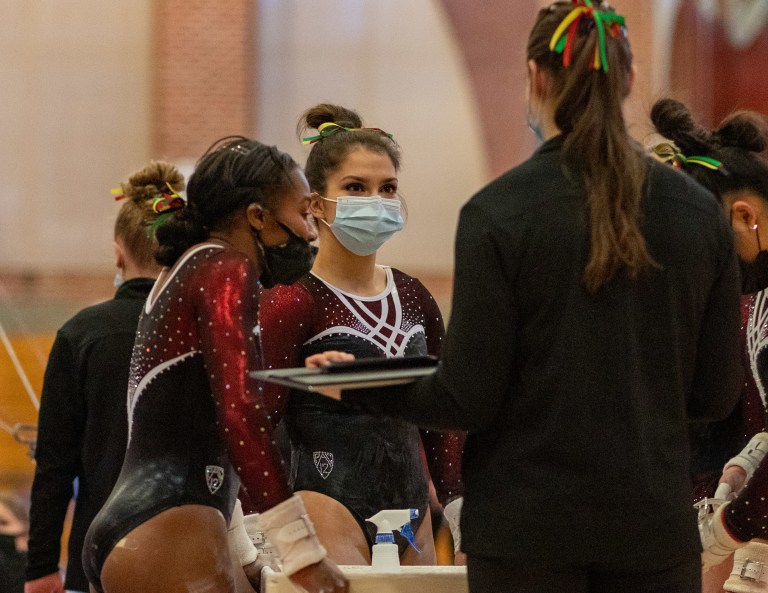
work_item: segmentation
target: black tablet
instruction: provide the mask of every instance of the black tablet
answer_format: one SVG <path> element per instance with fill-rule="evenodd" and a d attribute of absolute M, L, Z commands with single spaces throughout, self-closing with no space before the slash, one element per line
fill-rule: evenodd
<path fill-rule="evenodd" d="M 435 357 L 428 354 L 423 356 L 414 356 L 391 358 L 361 358 L 349 361 L 332 362 L 320 368 L 324 373 L 348 373 L 358 371 L 390 370 L 401 369 L 427 368 L 437 366 L 439 360 Z"/>

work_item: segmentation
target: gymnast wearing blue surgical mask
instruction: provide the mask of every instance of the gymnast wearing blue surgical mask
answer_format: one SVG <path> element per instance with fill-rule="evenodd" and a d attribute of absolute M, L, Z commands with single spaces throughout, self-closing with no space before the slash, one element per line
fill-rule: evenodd
<path fill-rule="evenodd" d="M 403 228 L 403 205 L 398 193 L 399 148 L 391 135 L 377 128 L 364 128 L 357 113 L 336 105 L 320 104 L 303 113 L 298 134 L 312 147 L 305 168 L 311 191 L 310 211 L 318 227 L 319 247 L 311 272 L 292 286 L 278 286 L 264 293 L 260 307 L 261 334 L 266 368 L 299 367 L 307 356 L 330 348 L 354 354 L 358 358 L 440 354 L 444 331 L 441 314 L 431 294 L 418 280 L 394 268 L 376 263 L 378 249 Z M 420 430 L 412 424 L 362 414 L 313 393 L 280 391 L 279 387 L 264 385 L 266 400 L 280 403 L 272 422 L 284 418 L 290 443 L 290 472 L 293 490 L 301 495 L 330 558 L 341 564 L 369 564 L 376 526 L 364 520 L 385 509 L 416 508 L 419 516 L 410 522 L 413 545 L 396 531 L 402 564 L 435 564 L 435 552 L 429 508 L 429 478 L 433 482 L 440 502 L 446 507 L 446 515 L 457 519 L 463 490 L 460 471 L 464 434 Z M 454 524 L 456 543 L 459 539 L 458 526 Z"/>
<path fill-rule="evenodd" d="M 402 204 L 397 194 L 388 195 L 394 186 L 388 181 L 383 195 L 364 196 L 350 195 L 342 196 L 332 199 L 320 196 L 324 200 L 336 203 L 335 217 L 331 224 L 324 218 L 318 219 L 329 227 L 333 235 L 344 248 L 358 256 L 371 256 L 395 233 L 403 228 Z M 356 181 L 349 185 L 364 187 Z"/>

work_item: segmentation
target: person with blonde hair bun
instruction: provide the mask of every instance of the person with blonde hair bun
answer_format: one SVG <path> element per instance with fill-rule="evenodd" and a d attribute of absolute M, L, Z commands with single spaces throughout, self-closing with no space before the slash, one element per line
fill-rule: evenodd
<path fill-rule="evenodd" d="M 153 206 L 157 200 L 185 189 L 184 177 L 173 164 L 154 160 L 122 183 L 118 198 L 121 204 L 114 227 L 114 246 L 117 290 L 113 299 L 81 310 L 59 329 L 48 360 L 41 397 L 35 458 L 36 466 L 31 498 L 29 557 L 25 593 L 62 593 L 64 589 L 85 592 L 89 587 L 81 563 L 83 539 L 91 522 L 109 495 L 121 468 L 127 436 L 126 395 L 130 360 L 140 311 L 161 268 L 155 260 L 157 242 L 150 231 L 159 214 Z M 59 575 L 60 543 L 65 516 L 76 479 L 77 485 L 73 523 L 68 542 L 68 561 L 64 584 Z"/>

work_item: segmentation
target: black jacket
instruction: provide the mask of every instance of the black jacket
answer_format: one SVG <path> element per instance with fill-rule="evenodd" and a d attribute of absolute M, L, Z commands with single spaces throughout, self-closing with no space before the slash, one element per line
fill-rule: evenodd
<path fill-rule="evenodd" d="M 693 557 L 700 549 L 690 498 L 688 420 L 723 418 L 739 398 L 739 274 L 729 226 L 714 196 L 683 175 L 651 160 L 641 228 L 653 258 L 659 265 L 632 282 L 622 273 L 591 297 L 583 287 L 583 275 L 589 252 L 584 189 L 565 175 L 561 155 L 562 137 L 548 141 L 532 158 L 493 181 L 463 206 L 457 232 L 454 295 L 443 359 L 436 374 L 405 389 L 392 387 L 383 397 L 369 398 L 364 390 L 343 392 L 343 400 L 431 427 L 469 429 L 463 462 L 465 500 L 461 524 L 464 551 L 471 555 L 508 558 L 513 562 L 546 569 L 604 561 L 625 566 L 668 566 Z"/>
<path fill-rule="evenodd" d="M 73 493 L 73 479 L 78 478 L 77 500 L 68 549 L 68 562 L 65 585 L 67 589 L 88 591 L 88 583 L 82 568 L 81 555 L 83 539 L 92 520 L 110 494 L 122 466 L 127 437 L 127 416 L 126 407 L 128 374 L 139 314 L 154 281 L 150 279 L 132 279 L 120 286 L 112 300 L 86 308 L 67 321 L 58 332 L 50 354 L 45 374 L 40 406 L 35 476 L 32 489 L 27 580 L 35 579 L 58 571 L 62 528 L 67 508 Z"/>

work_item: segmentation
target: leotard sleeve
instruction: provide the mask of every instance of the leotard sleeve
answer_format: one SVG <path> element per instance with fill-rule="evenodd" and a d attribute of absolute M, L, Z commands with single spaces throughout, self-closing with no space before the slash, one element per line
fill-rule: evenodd
<path fill-rule="evenodd" d="M 744 488 L 739 494 L 724 510 L 724 522 L 732 535 L 742 541 L 748 541 L 754 538 L 768 538 L 768 477 L 768 457 L 765 457 L 755 471 L 752 477 Z"/>
<path fill-rule="evenodd" d="M 211 259 L 199 272 L 201 281 L 195 282 L 192 297 L 196 311 L 203 357 L 217 409 L 218 423 L 232 463 L 240 478 L 251 508 L 244 508 L 244 512 L 261 512 L 289 498 L 292 493 L 288 485 L 284 464 L 273 436 L 271 416 L 278 411 L 263 398 L 261 383 L 247 376 L 249 371 L 262 369 L 258 319 L 258 284 L 254 269 L 248 260 L 227 250 Z"/>
<path fill-rule="evenodd" d="M 261 291 L 259 314 L 264 361 L 265 369 L 300 367 L 305 365 L 301 355 L 302 344 L 309 338 L 312 325 L 314 302 L 311 295 L 299 282 L 289 286 L 279 285 L 271 289 Z M 275 384 L 266 383 L 264 387 L 264 395 L 281 417 L 287 400 L 289 389 Z"/>
<path fill-rule="evenodd" d="M 431 429 L 421 429 L 421 436 L 429 471 L 440 503 L 444 505 L 453 499 L 463 494 L 463 484 L 461 476 L 461 466 L 465 437 L 465 433 L 460 431 L 439 431 Z M 440 357 L 445 328 L 441 313 L 433 297 L 425 287 L 420 285 L 421 299 L 425 317 L 425 330 L 428 353 L 433 356 Z"/>

